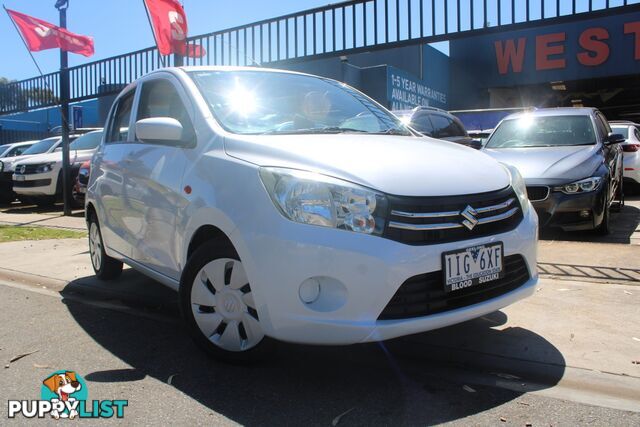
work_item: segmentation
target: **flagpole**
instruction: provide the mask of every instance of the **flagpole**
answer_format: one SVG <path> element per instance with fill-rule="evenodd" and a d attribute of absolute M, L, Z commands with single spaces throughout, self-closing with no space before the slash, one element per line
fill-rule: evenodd
<path fill-rule="evenodd" d="M 143 4 L 150 27 L 151 27 L 153 36 L 156 43 L 156 47 L 158 48 L 158 54 L 161 60 L 163 68 L 164 67 L 166 67 L 164 56 L 160 53 L 159 48 L 158 40 L 155 31 L 155 29 L 151 20 L 151 19 L 145 0 L 142 0 Z"/>
<path fill-rule="evenodd" d="M 11 16 L 8 11 L 5 5 L 3 3 L 3 7 L 14 27 L 18 33 L 26 49 L 34 64 L 38 70 L 41 76 L 45 76 L 44 75 L 36 60 L 31 51 L 22 34 Z M 47 84 L 45 81 L 45 85 Z"/>

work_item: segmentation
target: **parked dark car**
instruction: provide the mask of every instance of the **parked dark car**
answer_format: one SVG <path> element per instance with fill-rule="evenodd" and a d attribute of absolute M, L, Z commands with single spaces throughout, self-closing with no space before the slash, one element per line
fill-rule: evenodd
<path fill-rule="evenodd" d="M 604 115 L 595 108 L 551 108 L 510 115 L 501 121 L 487 141 L 483 151 L 503 163 L 517 167 L 525 180 L 529 198 L 538 214 L 541 227 L 559 227 L 566 231 L 595 229 L 602 234 L 609 233 L 610 207 L 620 208 L 623 204 L 623 160 L 621 144 L 625 140 L 623 136 L 613 133 Z"/>
<path fill-rule="evenodd" d="M 403 121 L 403 122 L 424 135 L 453 142 L 477 149 L 481 149 L 481 142 L 470 137 L 461 121 L 456 117 L 446 111 L 432 107 L 417 107 L 411 110 L 400 110 L 392 112 Z"/>

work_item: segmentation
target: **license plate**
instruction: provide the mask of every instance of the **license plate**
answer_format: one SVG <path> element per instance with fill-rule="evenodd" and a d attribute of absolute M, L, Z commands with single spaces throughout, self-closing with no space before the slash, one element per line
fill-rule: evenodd
<path fill-rule="evenodd" d="M 23 181 L 25 180 L 25 176 L 23 175 L 16 175 L 14 179 L 17 181 Z"/>
<path fill-rule="evenodd" d="M 496 242 L 498 243 L 487 244 L 470 247 L 465 249 L 447 252 L 442 255 L 444 278 L 444 288 L 445 292 L 449 292 L 456 291 L 490 282 L 504 277 L 503 264 L 503 242 Z"/>

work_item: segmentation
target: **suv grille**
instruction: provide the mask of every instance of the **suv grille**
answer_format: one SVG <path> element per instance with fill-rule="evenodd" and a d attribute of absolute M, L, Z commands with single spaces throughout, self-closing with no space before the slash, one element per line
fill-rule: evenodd
<path fill-rule="evenodd" d="M 520 287 L 529 280 L 530 276 L 524 258 L 520 255 L 512 255 L 504 258 L 504 265 L 505 275 L 502 279 L 447 293 L 444 290 L 443 271 L 438 271 L 412 277 L 403 283 L 378 318 L 380 320 L 404 319 L 425 316 L 463 307 L 482 302 L 505 294 Z"/>
<path fill-rule="evenodd" d="M 550 189 L 546 186 L 527 186 L 526 188 L 530 201 L 540 201 L 544 200 L 548 197 Z"/>
<path fill-rule="evenodd" d="M 389 196 L 390 216 L 383 237 L 411 245 L 426 245 L 465 240 L 506 232 L 515 228 L 522 221 L 522 213 L 518 199 L 512 188 L 508 187 L 502 190 L 486 193 L 457 196 L 421 197 L 407 197 Z"/>

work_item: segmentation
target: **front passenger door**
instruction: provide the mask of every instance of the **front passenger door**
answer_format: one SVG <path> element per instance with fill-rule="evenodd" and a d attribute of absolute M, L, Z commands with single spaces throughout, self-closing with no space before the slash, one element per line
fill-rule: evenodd
<path fill-rule="evenodd" d="M 190 149 L 179 143 L 141 141 L 134 135 L 135 140 L 128 145 L 127 158 L 128 162 L 124 185 L 128 203 L 131 207 L 129 211 L 130 221 L 136 227 L 131 229 L 131 237 L 134 242 L 132 258 L 146 267 L 178 281 L 180 272 L 176 231 L 179 215 L 186 203 L 185 194 L 182 187 L 182 177 L 188 161 L 187 155 Z M 183 125 L 183 135 L 187 135 L 195 141 L 195 133 L 193 123 L 193 108 L 189 98 L 179 82 L 170 75 L 164 77 L 154 77 L 143 81 L 139 93 L 135 122 L 143 119 L 159 117 L 169 117 L 177 120 Z"/>

